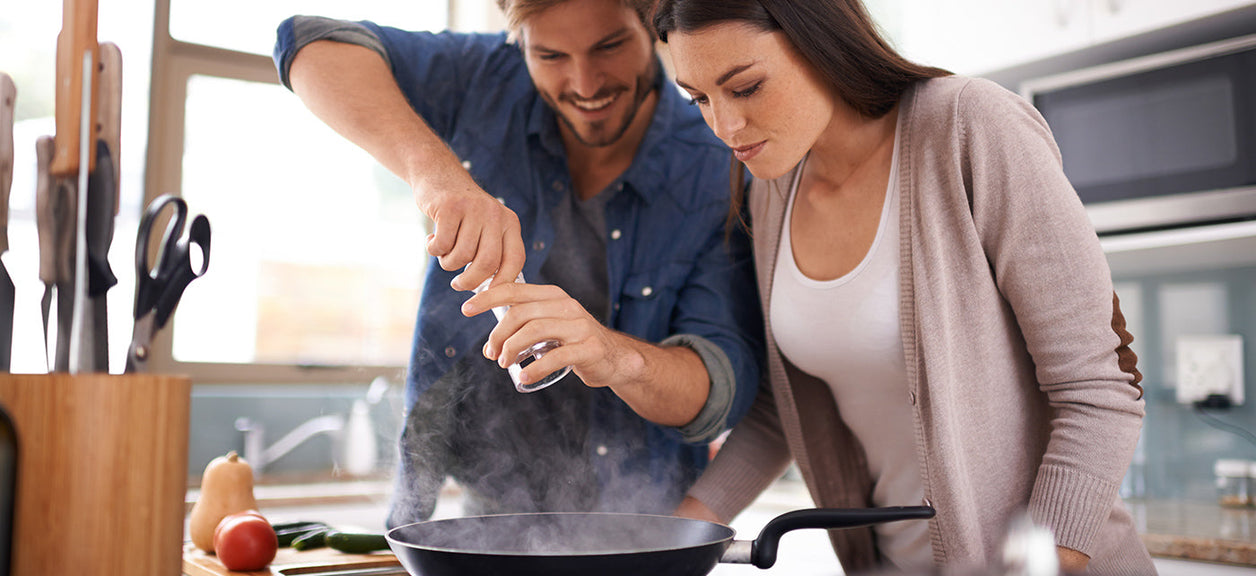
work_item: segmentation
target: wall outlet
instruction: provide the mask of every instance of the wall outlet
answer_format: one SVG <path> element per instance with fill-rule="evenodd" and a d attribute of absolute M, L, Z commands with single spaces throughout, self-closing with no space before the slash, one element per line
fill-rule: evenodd
<path fill-rule="evenodd" d="M 1178 379 L 1176 396 L 1178 403 L 1189 404 L 1204 400 L 1211 395 L 1222 395 L 1228 397 L 1231 405 L 1238 405 L 1244 402 L 1244 382 L 1242 337 L 1238 335 L 1190 335 L 1179 337 L 1176 342 Z"/>

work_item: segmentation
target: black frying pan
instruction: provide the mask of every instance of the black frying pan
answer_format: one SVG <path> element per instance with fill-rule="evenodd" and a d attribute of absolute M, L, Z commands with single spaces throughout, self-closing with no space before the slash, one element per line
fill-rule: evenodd
<path fill-rule="evenodd" d="M 601 513 L 551 513 L 492 515 L 421 522 L 397 527 L 385 534 L 388 544 L 412 576 L 469 576 L 510 574 L 520 576 L 621 576 L 698 576 L 706 574 L 719 562 L 749 563 L 763 569 L 774 565 L 779 539 L 787 531 L 805 528 L 848 528 L 893 521 L 933 518 L 935 512 L 930 506 L 856 509 L 812 509 L 789 512 L 771 520 L 753 542 L 733 540 L 734 530 L 718 523 L 667 516 Z"/>

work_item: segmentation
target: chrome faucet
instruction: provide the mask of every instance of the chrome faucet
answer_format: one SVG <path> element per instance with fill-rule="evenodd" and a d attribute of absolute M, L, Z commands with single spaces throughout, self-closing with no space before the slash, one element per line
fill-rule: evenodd
<path fill-rule="evenodd" d="M 255 478 L 259 478 L 266 467 L 312 437 L 322 433 L 329 434 L 333 440 L 333 454 L 335 467 L 353 476 L 369 475 L 376 466 L 376 431 L 370 415 L 370 408 L 381 400 L 390 385 L 387 379 L 381 376 L 371 382 L 364 398 L 356 399 L 348 415 L 336 414 L 318 416 L 303 422 L 269 447 L 265 446 L 265 428 L 263 424 L 246 417 L 238 417 L 235 422 L 235 429 L 244 433 L 244 458 L 251 466 Z"/>
<path fill-rule="evenodd" d="M 245 417 L 238 417 L 235 422 L 235 429 L 244 433 L 244 458 L 251 466 L 255 478 L 259 478 L 265 467 L 286 454 L 307 440 L 321 433 L 331 434 L 337 443 L 345 424 L 343 416 L 334 414 L 316 417 L 306 421 L 296 427 L 269 447 L 265 447 L 265 428 L 263 424 Z"/>

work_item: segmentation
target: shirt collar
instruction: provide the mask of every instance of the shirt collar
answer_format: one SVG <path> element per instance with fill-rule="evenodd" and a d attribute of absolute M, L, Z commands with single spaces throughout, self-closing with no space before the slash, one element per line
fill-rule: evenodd
<path fill-rule="evenodd" d="M 656 54 L 657 73 L 653 88 L 658 94 L 653 117 L 632 164 L 617 181 L 624 183 L 623 189 L 631 190 L 647 204 L 665 191 L 663 171 L 658 168 L 667 158 L 669 137 L 674 125 L 679 106 L 684 105 L 681 94 L 670 82 L 666 81 L 661 60 Z M 537 137 L 542 148 L 548 153 L 565 161 L 566 156 L 558 126 L 558 116 L 537 93 L 529 116 L 528 133 Z"/>

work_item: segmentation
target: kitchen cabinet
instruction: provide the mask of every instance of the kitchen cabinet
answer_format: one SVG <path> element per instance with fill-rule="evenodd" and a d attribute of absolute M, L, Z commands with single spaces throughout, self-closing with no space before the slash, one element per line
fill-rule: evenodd
<path fill-rule="evenodd" d="M 1254 4 L 1249 0 L 1086 0 L 1089 4 L 1092 27 L 1092 41 L 1098 43 L 1117 39 L 1179 23 L 1220 13 L 1228 10 Z"/>
<path fill-rule="evenodd" d="M 867 0 L 870 9 L 899 50 L 910 59 L 946 68 L 958 73 L 975 75 L 1037 60 L 1255 4 L 1252 0 L 1079 0 Z"/>
<path fill-rule="evenodd" d="M 962 74 L 972 74 L 1075 49 L 1083 46 L 1089 41 L 1088 13 L 1084 4 L 1087 0 L 898 0 L 903 4 L 897 24 L 887 27 L 898 48 L 912 60 L 943 67 Z"/>

